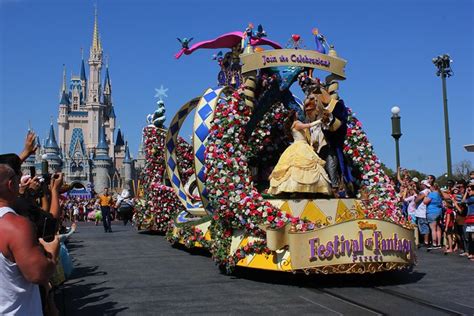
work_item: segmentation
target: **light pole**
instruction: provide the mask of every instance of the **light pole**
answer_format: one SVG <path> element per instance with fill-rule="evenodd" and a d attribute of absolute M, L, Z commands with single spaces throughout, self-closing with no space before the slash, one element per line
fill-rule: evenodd
<path fill-rule="evenodd" d="M 444 112 L 445 137 L 446 147 L 447 168 L 447 172 L 448 178 L 452 178 L 452 173 L 451 152 L 450 143 L 449 122 L 447 102 L 446 77 L 450 77 L 453 73 L 449 63 L 453 62 L 448 54 L 444 54 L 436 57 L 432 59 L 433 64 L 438 68 L 436 75 L 441 77 L 442 81 L 443 100 Z"/>
<path fill-rule="evenodd" d="M 392 122 L 392 136 L 395 140 L 396 150 L 396 170 L 398 170 L 400 166 L 400 161 L 399 144 L 399 140 L 402 135 L 401 130 L 401 123 L 400 121 L 401 117 L 399 116 L 400 110 L 401 109 L 397 106 L 393 106 L 391 110 L 392 116 L 391 118 Z"/>

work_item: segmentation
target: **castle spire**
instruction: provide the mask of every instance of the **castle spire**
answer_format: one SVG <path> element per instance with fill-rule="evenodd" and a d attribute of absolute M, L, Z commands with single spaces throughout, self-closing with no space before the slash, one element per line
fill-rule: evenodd
<path fill-rule="evenodd" d="M 94 28 L 93 34 L 92 49 L 90 50 L 97 52 L 103 51 L 102 50 L 98 27 L 98 22 L 97 5 L 95 8 Z"/>
<path fill-rule="evenodd" d="M 61 87 L 60 98 L 60 105 L 68 105 L 69 103 L 68 90 L 66 82 L 66 67 L 64 63 L 63 66 L 63 78 Z"/>
<path fill-rule="evenodd" d="M 61 90 L 62 94 L 66 92 L 67 88 L 66 83 L 66 67 L 64 63 L 63 65 L 63 75 L 62 88 Z"/>
<path fill-rule="evenodd" d="M 119 126 L 116 138 L 115 146 L 119 146 L 118 147 L 125 145 L 124 144 L 123 136 L 121 131 L 120 126 Z"/>
<path fill-rule="evenodd" d="M 107 153 L 108 149 L 108 145 L 106 139 L 105 131 L 105 127 L 102 125 L 99 130 L 99 140 L 98 144 L 96 148 L 99 149 L 104 149 Z"/>
<path fill-rule="evenodd" d="M 84 60 L 83 52 L 83 48 L 81 48 L 81 70 L 80 77 L 81 81 L 87 81 L 85 69 Z"/>
<path fill-rule="evenodd" d="M 66 91 L 63 91 L 61 97 L 60 103 L 58 104 L 63 105 L 69 105 L 69 99 L 68 95 Z"/>
<path fill-rule="evenodd" d="M 128 142 L 126 142 L 125 145 L 125 156 L 123 162 L 124 163 L 131 163 L 131 158 L 129 150 Z"/>
<path fill-rule="evenodd" d="M 111 93 L 111 84 L 110 80 L 108 64 L 106 66 L 106 70 L 104 86 L 104 93 L 110 95 Z"/>
<path fill-rule="evenodd" d="M 45 148 L 49 148 L 57 150 L 59 150 L 59 147 L 56 141 L 53 124 L 51 121 L 49 136 L 44 146 Z"/>

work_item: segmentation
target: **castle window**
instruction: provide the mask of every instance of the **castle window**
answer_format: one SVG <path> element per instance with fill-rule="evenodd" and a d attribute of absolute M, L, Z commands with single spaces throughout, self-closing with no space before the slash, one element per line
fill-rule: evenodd
<path fill-rule="evenodd" d="M 78 106 L 77 108 L 77 103 L 74 103 L 73 106 L 73 110 L 77 110 Z"/>

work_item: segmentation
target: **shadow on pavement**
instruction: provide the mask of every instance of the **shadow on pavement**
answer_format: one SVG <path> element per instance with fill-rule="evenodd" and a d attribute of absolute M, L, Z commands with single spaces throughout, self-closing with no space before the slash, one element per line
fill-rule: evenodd
<path fill-rule="evenodd" d="M 203 248 L 199 248 L 195 247 L 191 248 L 187 248 L 187 247 L 181 244 L 177 243 L 173 244 L 171 244 L 171 248 L 172 247 L 179 250 L 187 252 L 189 254 L 194 256 L 194 255 L 206 257 L 212 257 L 211 253 L 207 249 Z"/>
<path fill-rule="evenodd" d="M 231 277 L 239 279 L 244 279 L 273 284 L 279 284 L 302 287 L 317 288 L 359 287 L 369 287 L 406 284 L 419 282 L 425 275 L 425 273 L 396 271 L 390 272 L 383 272 L 372 274 L 345 274 L 315 275 L 317 274 L 307 275 L 300 273 L 296 274 L 280 272 L 253 269 L 237 267 Z"/>
<path fill-rule="evenodd" d="M 98 266 L 88 267 L 75 266 L 70 280 L 65 283 L 58 292 L 56 296 L 56 305 L 60 311 L 60 315 L 68 316 L 75 315 L 85 315 L 89 316 L 96 315 L 114 315 L 129 308 L 125 307 L 117 308 L 118 302 L 111 301 L 109 296 L 106 292 L 114 288 L 103 286 L 108 281 L 96 282 L 90 282 L 86 283 L 86 277 L 93 276 L 104 276 L 108 273 L 104 271 L 100 271 Z"/>
<path fill-rule="evenodd" d="M 74 269 L 71 276 L 71 280 L 82 278 L 89 276 L 102 275 L 107 275 L 107 272 L 103 271 L 98 271 L 98 266 L 90 267 L 86 267 L 74 266 Z"/>
<path fill-rule="evenodd" d="M 70 251 L 74 249 L 77 249 L 85 247 L 83 245 L 76 242 L 72 243 L 68 243 L 66 244 L 67 246 L 68 251 Z"/>
<path fill-rule="evenodd" d="M 163 236 L 167 235 L 163 232 L 155 231 L 146 230 L 142 230 L 137 232 L 141 235 L 151 235 Z"/>

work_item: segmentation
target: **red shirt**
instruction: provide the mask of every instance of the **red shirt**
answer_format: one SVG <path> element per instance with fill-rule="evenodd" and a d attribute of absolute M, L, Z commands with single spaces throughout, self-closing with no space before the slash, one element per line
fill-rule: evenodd
<path fill-rule="evenodd" d="M 444 219 L 445 225 L 448 221 L 449 218 L 449 222 L 447 228 L 453 228 L 454 226 L 454 210 L 451 208 L 446 208 L 445 217 Z"/>

